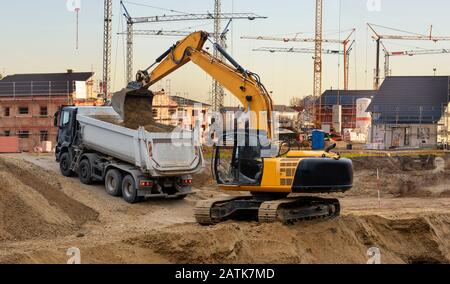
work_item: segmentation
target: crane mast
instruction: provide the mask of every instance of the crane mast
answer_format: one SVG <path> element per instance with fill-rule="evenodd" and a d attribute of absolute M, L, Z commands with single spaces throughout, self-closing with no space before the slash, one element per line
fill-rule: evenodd
<path fill-rule="evenodd" d="M 219 44 L 220 46 L 225 47 L 225 40 L 221 36 L 221 0 L 215 0 L 214 15 L 214 39 L 215 43 Z M 212 86 L 212 107 L 213 111 L 218 112 L 223 107 L 224 99 L 225 94 L 223 86 L 221 86 L 217 80 L 213 79 Z M 222 61 L 223 57 L 221 53 L 215 48 L 213 53 L 214 57 Z"/>
<path fill-rule="evenodd" d="M 316 0 L 315 26 L 315 48 L 314 65 L 313 94 L 314 100 L 313 109 L 314 117 L 317 121 L 316 126 L 320 126 L 321 122 L 321 112 L 320 107 L 321 103 L 322 81 L 322 35 L 323 29 L 322 25 L 323 17 L 323 12 L 322 8 L 323 0 Z M 316 115 L 316 101 L 319 97 L 319 107 L 318 118 Z"/>
<path fill-rule="evenodd" d="M 112 46 L 112 19 L 113 15 L 112 10 L 112 0 L 104 0 L 104 33 L 103 56 L 103 98 L 105 101 L 109 99 L 109 95 L 111 91 L 110 87 L 111 85 L 111 56 L 112 50 L 111 52 Z"/>

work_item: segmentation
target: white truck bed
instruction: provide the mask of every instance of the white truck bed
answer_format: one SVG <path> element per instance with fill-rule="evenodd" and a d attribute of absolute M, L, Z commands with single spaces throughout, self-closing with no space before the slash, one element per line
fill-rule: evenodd
<path fill-rule="evenodd" d="M 147 131 L 142 127 L 137 130 L 130 129 L 116 124 L 113 122 L 120 122 L 120 118 L 111 107 L 78 107 L 77 119 L 81 128 L 81 135 L 84 147 L 93 150 L 139 167 L 142 171 L 147 172 L 152 176 L 156 177 L 167 176 L 175 176 L 189 174 L 193 174 L 201 170 L 203 159 L 200 147 L 196 141 L 198 141 L 198 131 L 188 131 L 184 130 L 176 133 L 152 133 Z"/>

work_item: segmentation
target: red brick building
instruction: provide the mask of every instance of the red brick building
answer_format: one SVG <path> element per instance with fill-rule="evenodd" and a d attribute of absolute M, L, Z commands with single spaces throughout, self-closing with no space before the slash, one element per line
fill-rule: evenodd
<path fill-rule="evenodd" d="M 42 146 L 42 142 L 49 141 L 54 145 L 56 138 L 57 130 L 53 125 L 53 118 L 59 107 L 66 105 L 94 105 L 98 103 L 97 96 L 94 91 L 93 84 L 93 79 L 94 73 L 90 72 L 84 72 L 82 73 L 69 71 L 65 73 L 39 74 L 22 74 L 7 76 L 0 81 L 0 136 L 18 136 L 20 151 L 31 152 Z"/>

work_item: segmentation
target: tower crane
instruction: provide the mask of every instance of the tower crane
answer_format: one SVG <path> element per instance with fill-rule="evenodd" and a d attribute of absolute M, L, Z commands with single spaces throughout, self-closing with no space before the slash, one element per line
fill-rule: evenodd
<path fill-rule="evenodd" d="M 386 48 L 384 49 L 385 55 L 385 77 L 389 76 L 391 72 L 390 69 L 390 57 L 397 56 L 408 56 L 427 55 L 446 54 L 450 54 L 450 49 L 426 49 L 412 50 L 404 51 L 388 52 Z"/>
<path fill-rule="evenodd" d="M 434 26 L 431 26 L 430 31 L 428 35 L 419 34 L 387 27 L 374 24 L 367 23 L 368 28 L 374 33 L 373 37 L 376 42 L 376 65 L 374 77 L 374 89 L 378 91 L 380 84 L 380 54 L 381 46 L 385 47 L 381 40 L 397 40 L 420 41 L 431 41 L 435 42 L 442 41 L 450 41 L 450 37 L 438 36 L 433 36 L 432 31 Z M 410 34 L 408 35 L 397 35 L 387 34 L 383 35 L 376 31 L 376 27 L 381 28 L 388 29 L 400 32 Z M 389 62 L 385 62 L 385 70 L 387 65 L 389 67 Z M 386 57 L 389 61 L 389 56 Z M 385 74 L 386 76 L 386 69 Z"/>
<path fill-rule="evenodd" d="M 323 0 L 316 0 L 315 11 L 315 35 L 314 39 L 304 39 L 303 42 L 314 42 L 315 45 L 314 54 L 313 85 L 313 95 L 314 99 L 313 108 L 311 112 L 313 117 L 318 117 L 319 119 L 315 122 L 316 126 L 320 126 L 320 107 L 319 110 L 319 114 L 318 116 L 315 114 L 316 108 L 315 104 L 317 99 L 321 100 L 322 87 L 322 42 L 329 42 L 323 40 Z M 290 39 L 283 38 L 245 37 L 241 38 L 253 39 L 276 40 L 280 40 L 289 43 Z M 301 40 L 293 39 L 293 41 L 299 41 Z"/>
<path fill-rule="evenodd" d="M 222 32 L 220 28 L 220 24 L 222 20 L 244 19 L 248 20 L 265 19 L 268 17 L 258 15 L 254 13 L 221 13 L 221 0 L 215 0 L 215 6 L 214 13 L 192 14 L 168 15 L 144 17 L 132 17 L 128 11 L 123 1 L 120 2 L 124 12 L 123 15 L 126 19 L 127 23 L 126 38 L 127 36 L 127 49 L 126 78 L 127 82 L 131 82 L 133 74 L 133 39 L 134 35 L 140 35 L 183 36 L 190 34 L 190 32 L 186 33 L 181 31 L 172 31 L 164 32 L 152 30 L 144 30 L 134 31 L 134 25 L 139 24 L 167 22 L 196 21 L 201 20 L 214 20 L 214 31 L 213 36 L 215 41 L 222 44 L 225 42 L 221 38 Z M 213 84 L 213 108 L 217 110 L 223 105 L 224 90 L 214 79 Z M 213 54 L 217 56 L 220 58 L 220 54 Z"/>
<path fill-rule="evenodd" d="M 132 33 L 133 36 L 166 36 L 183 37 L 187 36 L 192 33 L 191 31 L 173 30 L 165 30 L 161 29 L 159 30 L 133 30 Z M 120 32 L 119 35 L 125 35 L 128 33 L 126 32 Z M 208 33 L 212 36 L 214 34 L 212 33 Z"/>
<path fill-rule="evenodd" d="M 310 42 L 315 43 L 314 54 L 314 83 L 313 87 L 314 103 L 314 111 L 316 108 L 315 103 L 322 94 L 322 54 L 327 54 L 322 48 L 322 43 L 335 43 L 343 45 L 343 52 L 338 53 L 344 56 L 344 89 L 348 90 L 349 66 L 349 56 L 354 44 L 350 39 L 357 29 L 352 29 L 349 35 L 344 40 L 334 39 L 325 39 L 321 37 L 322 29 L 322 1 L 318 0 L 316 4 L 316 38 L 302 38 L 296 37 L 292 38 L 284 37 L 258 36 L 242 36 L 241 39 L 247 39 L 271 41 L 279 41 L 287 43 L 290 42 L 303 42 L 305 43 Z M 287 50 L 279 49 L 273 51 L 277 52 L 289 52 L 290 48 L 285 49 Z M 320 124 L 320 107 L 318 115 L 314 115 L 314 117 L 319 117 L 317 124 Z M 300 49 L 300 53 L 310 53 L 308 52 L 304 52 Z M 320 44 L 316 43 L 320 40 Z M 267 49 L 273 49 L 272 47 Z"/>
<path fill-rule="evenodd" d="M 263 52 L 278 53 L 300 53 L 313 54 L 315 53 L 315 49 L 307 48 L 296 48 L 292 47 L 292 48 L 271 47 L 270 47 L 263 47 L 259 48 L 253 49 L 253 51 Z M 322 54 L 335 54 L 344 55 L 343 51 L 335 50 L 322 49 Z"/>
<path fill-rule="evenodd" d="M 344 56 L 344 70 L 346 70 L 344 73 L 344 89 L 347 90 L 348 86 L 349 79 L 348 72 L 349 68 L 348 64 L 349 60 L 349 55 L 353 47 L 354 41 L 349 40 L 356 30 L 352 29 L 350 33 L 344 40 L 334 39 L 322 39 L 322 42 L 327 43 L 335 43 L 343 45 L 343 51 L 337 53 Z M 314 42 L 317 40 L 314 38 L 300 38 L 296 37 L 292 38 L 282 37 L 277 37 L 255 36 L 242 36 L 241 39 L 248 39 L 270 41 L 280 41 L 288 43 L 289 42 L 303 42 L 305 43 Z M 266 48 L 269 50 L 257 50 L 260 51 L 269 51 L 273 49 L 276 52 L 288 52 L 292 49 L 287 47 L 284 51 L 283 48 Z M 323 49 L 319 49 L 323 51 L 319 54 L 328 54 Z M 299 49 L 300 53 L 310 53 L 308 52 L 302 52 L 302 49 Z M 316 49 L 314 49 L 314 53 L 316 56 Z M 319 91 L 318 96 L 322 95 Z"/>

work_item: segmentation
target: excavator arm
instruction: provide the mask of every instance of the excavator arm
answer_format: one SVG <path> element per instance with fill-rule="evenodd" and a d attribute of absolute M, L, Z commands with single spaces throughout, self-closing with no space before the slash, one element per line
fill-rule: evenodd
<path fill-rule="evenodd" d="M 214 47 L 218 49 L 231 64 L 226 63 L 213 56 L 205 50 L 203 48 L 208 38 L 208 33 L 200 31 L 191 34 L 182 40 L 178 42 L 163 54 L 149 67 L 143 71 L 139 71 L 136 77 L 137 82 L 134 82 L 134 89 L 139 88 L 144 94 L 149 87 L 183 66 L 189 62 L 193 62 L 217 81 L 232 94 L 236 97 L 250 114 L 250 126 L 252 129 L 265 130 L 270 140 L 272 136 L 272 112 L 273 108 L 272 99 L 257 75 L 245 70 L 229 55 L 218 45 L 214 43 Z M 123 116 L 123 107 L 125 98 L 131 90 L 127 89 L 119 94 L 115 94 L 113 98 L 113 106 L 116 111 Z M 151 68 L 152 72 L 148 72 Z"/>

